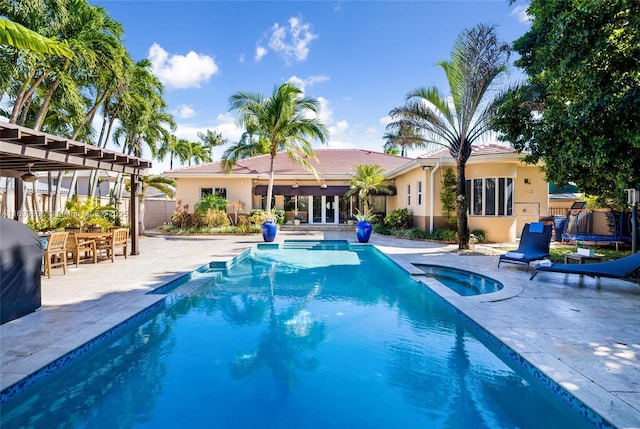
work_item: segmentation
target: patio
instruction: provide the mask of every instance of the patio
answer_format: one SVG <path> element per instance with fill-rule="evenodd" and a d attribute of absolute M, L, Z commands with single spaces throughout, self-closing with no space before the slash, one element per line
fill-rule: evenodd
<path fill-rule="evenodd" d="M 427 242 L 403 240 L 373 234 L 370 242 L 418 278 L 422 277 L 410 262 L 449 265 L 483 274 L 500 280 L 506 287 L 501 291 L 487 296 L 461 297 L 431 279 L 422 280 L 469 317 L 494 335 L 617 427 L 640 427 L 640 288 L 632 283 L 603 279 L 601 289 L 596 288 L 595 280 L 588 278 L 578 287 L 578 277 L 543 273 L 532 282 L 521 267 L 504 266 L 497 270 L 498 256 L 460 256 L 451 252 L 456 247 Z M 151 290 L 210 261 L 225 261 L 263 240 L 260 236 L 171 237 L 159 235 L 140 237 L 141 253 L 120 264 L 81 264 L 77 269 L 70 265 L 67 276 L 55 270 L 51 279 L 42 278 L 42 308 L 36 312 L 0 326 L 0 387 L 4 389 L 158 301 L 162 299 L 162 295 L 145 295 Z M 354 231 L 321 231 L 305 229 L 279 231 L 276 242 L 288 239 L 341 239 L 356 242 Z"/>

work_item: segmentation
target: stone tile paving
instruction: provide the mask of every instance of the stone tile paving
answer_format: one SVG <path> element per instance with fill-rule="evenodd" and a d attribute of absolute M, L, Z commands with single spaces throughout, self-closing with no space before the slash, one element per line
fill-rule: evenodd
<path fill-rule="evenodd" d="M 373 234 L 371 242 L 457 308 L 618 427 L 640 427 L 640 287 L 631 283 L 604 279 L 599 289 L 591 278 L 579 282 L 578 276 L 542 273 L 532 282 L 522 267 L 506 265 L 497 270 L 497 256 L 463 256 L 453 253 L 455 246 L 418 241 L 401 240 Z M 4 389 L 161 299 L 158 295 L 144 294 L 211 261 L 226 261 L 263 240 L 258 236 L 166 237 L 160 235 L 140 238 L 140 255 L 92 264 L 82 264 L 78 269 L 70 268 L 66 276 L 55 269 L 51 279 L 42 278 L 42 308 L 36 312 L 0 326 L 0 388 Z M 501 281 L 506 286 L 501 292 L 477 297 L 460 297 L 436 281 L 422 277 L 411 263 L 427 263 L 451 266 L 483 274 Z M 344 239 L 355 242 L 355 233 L 347 231 L 305 231 L 279 231 L 276 243 L 285 239 Z"/>

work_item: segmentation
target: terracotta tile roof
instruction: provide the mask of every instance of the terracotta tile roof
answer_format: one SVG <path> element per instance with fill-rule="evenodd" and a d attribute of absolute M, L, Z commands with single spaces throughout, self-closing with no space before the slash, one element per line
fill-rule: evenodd
<path fill-rule="evenodd" d="M 315 149 L 317 160 L 312 160 L 311 164 L 319 171 L 322 176 L 349 176 L 352 172 L 352 166 L 360 164 L 378 164 L 388 172 L 412 161 L 412 158 L 402 157 L 373 151 L 357 149 Z M 270 165 L 270 155 L 265 155 L 240 160 L 233 169 L 231 174 L 238 175 L 251 175 L 268 174 Z M 224 174 L 218 162 L 189 167 L 175 169 L 165 173 L 168 177 L 174 177 L 174 173 L 180 176 L 213 175 Z M 285 155 L 281 153 L 275 159 L 275 175 L 291 175 L 299 177 L 312 176 L 309 172 L 294 163 Z"/>

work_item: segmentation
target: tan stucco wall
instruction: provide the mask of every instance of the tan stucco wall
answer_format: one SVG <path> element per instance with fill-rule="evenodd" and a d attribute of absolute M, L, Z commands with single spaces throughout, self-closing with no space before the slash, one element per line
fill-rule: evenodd
<path fill-rule="evenodd" d="M 197 178 L 176 178 L 176 201 L 181 203 L 183 206 L 188 205 L 190 212 L 193 212 L 195 205 L 200 199 L 200 192 L 201 188 L 227 188 L 227 199 L 229 203 L 228 211 L 232 210 L 231 204 L 235 201 L 241 201 L 244 205 L 243 214 L 251 210 L 252 206 L 251 196 L 252 192 L 252 180 L 248 178 L 219 179 Z"/>
<path fill-rule="evenodd" d="M 477 163 L 472 161 L 466 165 L 465 175 L 467 180 L 491 177 L 512 177 L 514 181 L 514 216 L 469 216 L 469 230 L 482 229 L 485 233 L 488 240 L 494 242 L 515 242 L 526 222 L 538 221 L 541 216 L 547 216 L 548 210 L 548 185 L 543 174 L 537 166 L 529 166 L 509 160 Z M 430 189 L 431 171 L 419 167 L 395 178 L 395 183 L 398 189 L 398 195 L 395 201 L 389 200 L 389 211 L 406 206 L 406 183 L 411 183 L 412 203 L 408 210 L 414 215 L 414 226 L 429 230 L 430 216 Z M 445 165 L 437 168 L 433 177 L 434 183 L 433 212 L 434 228 L 440 228 L 445 225 L 440 198 L 443 174 L 445 169 L 451 168 L 455 171 L 455 165 Z M 417 206 L 416 192 L 418 180 L 423 180 L 423 201 L 421 206 Z"/>

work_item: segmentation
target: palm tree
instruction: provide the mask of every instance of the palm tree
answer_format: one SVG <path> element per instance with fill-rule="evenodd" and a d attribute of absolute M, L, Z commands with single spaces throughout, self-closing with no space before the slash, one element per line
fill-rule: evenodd
<path fill-rule="evenodd" d="M 170 165 L 168 169 L 173 170 L 173 162 L 176 157 L 182 166 L 189 160 L 189 142 L 185 139 L 178 139 L 176 135 L 171 135 L 167 141 L 163 142 L 158 150 L 158 159 L 163 161 L 167 153 L 169 156 Z"/>
<path fill-rule="evenodd" d="M 44 36 L 21 25 L 8 19 L 0 18 L 0 45 L 10 46 L 15 48 L 28 50 L 49 55 L 54 55 L 71 59 L 73 54 L 65 41 L 57 41 Z"/>
<path fill-rule="evenodd" d="M 223 138 L 221 133 L 215 131 L 208 130 L 204 133 L 198 132 L 198 137 L 201 141 L 203 145 L 209 152 L 212 159 L 213 157 L 213 149 L 216 147 L 221 146 L 227 143 L 227 140 Z"/>
<path fill-rule="evenodd" d="M 145 230 L 144 220 L 145 210 L 145 206 L 144 201 L 148 188 L 154 188 L 162 192 L 172 199 L 174 195 L 175 180 L 159 175 L 147 175 L 145 176 L 138 176 L 138 180 L 140 184 L 140 191 L 137 196 L 139 201 L 139 214 L 138 218 L 139 222 L 139 232 L 142 234 Z M 131 183 L 129 179 L 126 183 L 126 188 L 129 192 L 131 189 Z"/>
<path fill-rule="evenodd" d="M 394 109 L 390 112 L 391 117 L 396 121 L 388 125 L 388 129 L 399 132 L 404 126 L 416 131 L 415 143 L 427 146 L 434 144 L 448 148 L 451 155 L 456 161 L 457 171 L 456 202 L 458 242 L 460 249 L 469 249 L 469 238 L 467 212 L 465 167 L 473 145 L 490 132 L 489 122 L 495 115 L 498 97 L 489 98 L 490 91 L 497 80 L 506 70 L 510 52 L 508 45 L 499 42 L 494 26 L 480 24 L 472 29 L 463 31 L 458 38 L 451 52 L 451 60 L 439 62 L 447 77 L 451 93 L 448 98 L 435 87 L 415 89 L 407 94 L 405 105 Z"/>
<path fill-rule="evenodd" d="M 301 89 L 291 82 L 287 82 L 274 89 L 271 96 L 266 98 L 258 93 L 237 92 L 229 98 L 229 111 L 237 111 L 239 124 L 245 128 L 251 125 L 255 125 L 257 132 L 264 141 L 266 145 L 270 159 L 269 181 L 267 195 L 267 214 L 271 217 L 271 202 L 273 190 L 274 172 L 274 161 L 279 152 L 284 152 L 295 163 L 317 175 L 316 171 L 309 161 L 316 158 L 312 146 L 312 139 L 318 139 L 321 143 L 325 143 L 328 133 L 327 129 L 316 117 L 318 101 L 312 98 L 304 97 Z"/>
<path fill-rule="evenodd" d="M 369 197 L 371 192 L 391 193 L 389 187 L 383 183 L 385 179 L 384 174 L 385 169 L 377 165 L 362 164 L 354 166 L 354 171 L 351 175 L 351 188 L 347 191 L 346 196 L 357 195 L 359 199 L 362 203 L 364 208 L 364 214 L 370 214 L 370 204 Z"/>
<path fill-rule="evenodd" d="M 264 155 L 269 153 L 269 145 L 267 141 L 259 136 L 257 140 L 253 138 L 258 132 L 258 126 L 254 123 L 250 122 L 246 124 L 246 130 L 242 135 L 240 141 L 239 141 L 226 149 L 221 158 L 221 165 L 224 172 L 230 173 L 234 165 L 240 160 L 260 155 Z"/>

